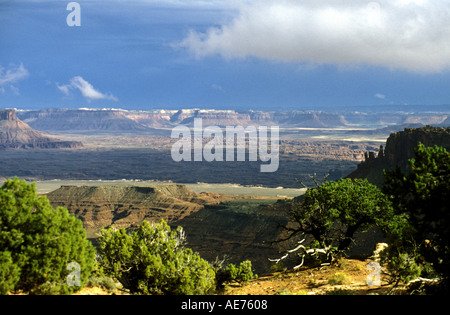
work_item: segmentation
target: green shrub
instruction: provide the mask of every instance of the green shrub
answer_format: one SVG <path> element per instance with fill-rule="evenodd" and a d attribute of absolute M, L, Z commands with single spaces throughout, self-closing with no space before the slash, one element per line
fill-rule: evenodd
<path fill-rule="evenodd" d="M 421 269 L 416 262 L 417 258 L 413 255 L 407 252 L 399 253 L 395 254 L 391 253 L 388 262 L 388 268 L 391 273 L 392 278 L 397 282 L 402 282 L 407 283 L 412 280 L 420 276 L 421 274 Z"/>
<path fill-rule="evenodd" d="M 54 210 L 45 196 L 38 197 L 34 183 L 30 185 L 16 178 L 6 181 L 0 189 L 0 293 L 5 293 L 12 290 L 20 290 L 32 294 L 65 294 L 70 293 L 82 287 L 87 280 L 93 267 L 95 254 L 92 244 L 87 240 L 85 231 L 80 220 L 69 214 L 66 208 L 59 207 Z M 80 270 L 74 270 L 68 267 L 72 262 L 76 263 Z M 69 277 L 73 280 L 75 276 L 75 281 L 69 282 Z"/>
<path fill-rule="evenodd" d="M 108 291 L 111 292 L 115 291 L 117 288 L 116 282 L 111 277 L 103 276 L 95 276 L 90 278 L 88 284 L 87 282 L 87 286 L 92 287 L 98 287 Z"/>
<path fill-rule="evenodd" d="M 252 265 L 250 260 L 245 260 L 237 266 L 231 263 L 227 266 L 225 270 L 220 272 L 218 278 L 218 283 L 222 284 L 226 282 L 230 282 L 234 281 L 241 282 L 245 283 L 254 278 L 254 274 L 252 270 Z"/>
<path fill-rule="evenodd" d="M 159 224 L 150 225 L 148 222 L 144 221 L 138 230 L 128 235 L 125 229 L 116 230 L 112 228 L 103 230 L 100 237 L 98 250 L 101 258 L 100 264 L 106 274 L 118 279 L 125 288 L 129 289 L 132 293 L 168 295 L 182 295 L 205 294 L 215 287 L 215 273 L 208 263 L 190 249 L 182 247 L 183 240 L 181 227 L 173 232 L 163 219 Z"/>
<path fill-rule="evenodd" d="M 287 270 L 287 269 L 281 260 L 280 262 L 278 262 L 270 267 L 270 272 L 273 273 L 281 272 Z"/>

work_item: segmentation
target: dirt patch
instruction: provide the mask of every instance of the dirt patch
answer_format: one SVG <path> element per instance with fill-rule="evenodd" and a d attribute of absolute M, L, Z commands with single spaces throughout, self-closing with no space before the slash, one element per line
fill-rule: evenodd
<path fill-rule="evenodd" d="M 102 288 L 96 287 L 86 287 L 75 293 L 72 295 L 120 295 L 124 294 L 122 292 L 117 290 L 113 291 L 106 290 Z"/>
<path fill-rule="evenodd" d="M 400 293 L 400 289 L 396 289 L 392 291 L 392 286 L 389 282 L 389 277 L 381 268 L 380 279 L 381 282 L 379 286 L 373 285 L 368 286 L 368 279 L 369 275 L 374 274 L 375 269 L 369 266 L 370 261 L 366 261 L 354 259 L 343 259 L 334 265 L 321 267 L 312 268 L 302 267 L 295 271 L 287 271 L 264 275 L 250 281 L 243 285 L 236 283 L 228 285 L 225 289 L 224 294 L 229 295 L 264 295 L 287 294 L 315 295 L 326 294 L 344 294 L 359 295 Z"/>

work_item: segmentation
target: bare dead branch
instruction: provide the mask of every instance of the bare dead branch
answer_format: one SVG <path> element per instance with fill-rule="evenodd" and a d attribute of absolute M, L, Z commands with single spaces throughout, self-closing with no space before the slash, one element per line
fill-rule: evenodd
<path fill-rule="evenodd" d="M 327 260 L 330 260 L 331 250 L 331 246 L 328 246 L 324 248 L 309 248 L 309 249 L 304 246 L 303 242 L 307 239 L 305 238 L 298 242 L 299 245 L 293 249 L 287 250 L 283 256 L 277 259 L 268 259 L 269 261 L 274 262 L 277 264 L 281 261 L 287 258 L 291 254 L 299 251 L 302 250 L 302 252 L 298 255 L 301 257 L 301 261 L 299 265 L 293 267 L 294 270 L 299 268 L 303 266 L 305 257 L 308 255 L 315 256 L 319 254 L 323 254 L 327 256 Z"/>

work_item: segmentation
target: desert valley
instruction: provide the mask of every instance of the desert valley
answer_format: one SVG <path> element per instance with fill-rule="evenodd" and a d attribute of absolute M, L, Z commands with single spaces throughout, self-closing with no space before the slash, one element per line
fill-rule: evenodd
<path fill-rule="evenodd" d="M 302 188 L 298 181 L 311 185 L 308 175 L 315 173 L 320 176 L 330 174 L 329 179 L 341 178 L 351 173 L 363 159 L 366 152 L 378 152 L 380 145 L 385 145 L 388 136 L 407 127 L 418 127 L 427 125 L 444 126 L 449 124 L 448 111 L 442 110 L 431 113 L 392 111 L 383 113 L 303 111 L 287 112 L 225 111 L 221 110 L 137 111 L 106 109 L 45 109 L 37 111 L 20 110 L 3 112 L 0 123 L 2 164 L 0 168 L 0 177 L 7 178 L 17 175 L 21 178 L 32 180 L 72 179 L 81 180 L 107 180 L 128 179 L 166 181 L 181 183 L 228 183 L 252 186 Z M 276 173 L 259 173 L 259 164 L 251 161 L 237 162 L 173 162 L 170 156 L 170 149 L 176 140 L 170 137 L 172 129 L 180 124 L 191 128 L 195 118 L 203 118 L 203 126 L 269 126 L 276 125 L 280 127 L 280 165 Z M 13 150 L 19 147 L 26 150 Z"/>
<path fill-rule="evenodd" d="M 229 256 L 231 263 L 251 259 L 257 273 L 267 273 L 272 264 L 268 259 L 277 255 L 293 244 L 285 243 L 272 243 L 284 233 L 279 227 L 287 224 L 287 215 L 279 204 L 303 194 L 306 187 L 314 187 L 313 175 L 320 179 L 327 175 L 329 180 L 351 177 L 369 178 L 373 183 L 379 183 L 382 169 L 406 162 L 411 156 L 411 149 L 418 141 L 450 147 L 448 126 L 450 112 L 442 111 L 430 113 L 393 111 L 382 113 L 304 111 L 288 112 L 238 112 L 231 110 L 130 111 L 114 109 L 47 109 L 38 111 L 24 110 L 0 110 L 0 180 L 15 177 L 37 183 L 38 193 L 47 195 L 53 206 L 64 206 L 83 222 L 89 238 L 94 242 L 101 229 L 112 226 L 130 228 L 139 226 L 143 220 L 154 222 L 163 219 L 173 226 L 181 226 L 185 229 L 189 246 L 210 262 L 217 257 Z M 176 139 L 171 138 L 171 129 L 180 125 L 191 127 L 195 118 L 202 118 L 205 126 L 211 125 L 223 127 L 232 125 L 249 126 L 280 126 L 279 170 L 272 173 L 259 172 L 259 163 L 249 161 L 233 162 L 225 161 L 173 162 L 169 151 Z M 370 234 L 362 244 L 355 244 L 352 254 L 368 254 L 380 239 Z M 414 136 L 401 136 L 411 132 Z"/>
<path fill-rule="evenodd" d="M 19 0 L 0 3 L 0 295 L 132 295 L 163 296 L 161 306 L 164 311 L 253 309 L 279 313 L 300 307 L 299 300 L 271 297 L 234 298 L 228 295 L 447 295 L 450 291 L 450 165 L 450 1 L 403 0 L 351 1 L 319 0 L 310 1 L 242 0 L 222 1 L 188 0 L 81 1 Z"/>

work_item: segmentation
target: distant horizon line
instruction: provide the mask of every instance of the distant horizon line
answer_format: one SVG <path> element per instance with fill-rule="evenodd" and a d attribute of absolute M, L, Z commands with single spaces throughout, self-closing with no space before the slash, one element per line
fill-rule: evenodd
<path fill-rule="evenodd" d="M 7 107 L 2 109 L 7 110 L 14 110 L 19 112 L 50 110 L 69 110 L 92 111 L 112 111 L 135 112 L 171 112 L 173 113 L 187 111 L 193 111 L 206 112 L 210 111 L 221 112 L 233 112 L 237 113 L 248 112 L 334 112 L 332 111 L 341 112 L 345 111 L 356 112 L 369 112 L 400 111 L 405 110 L 426 113 L 450 113 L 450 104 L 444 104 L 438 105 L 434 104 L 430 105 L 418 104 L 400 104 L 394 105 L 380 105 L 374 106 L 364 105 L 334 106 L 320 106 L 304 109 L 260 109 L 256 110 L 251 108 L 247 109 L 236 109 L 232 107 L 225 109 L 194 107 L 177 108 L 177 109 L 158 108 L 142 109 L 132 108 L 128 109 L 117 107 L 88 107 L 84 106 L 80 107 L 45 107 L 33 109 L 31 108 L 27 108 Z"/>

